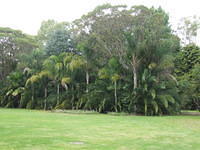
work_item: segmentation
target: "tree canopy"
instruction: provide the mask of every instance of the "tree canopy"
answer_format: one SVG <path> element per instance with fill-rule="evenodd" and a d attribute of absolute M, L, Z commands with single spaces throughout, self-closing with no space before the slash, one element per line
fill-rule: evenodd
<path fill-rule="evenodd" d="M 195 45 L 190 45 L 184 46 L 180 44 L 180 39 L 171 28 L 169 21 L 169 15 L 161 8 L 148 8 L 144 6 L 138 6 L 128 7 L 124 5 L 113 6 L 109 4 L 104 4 L 70 23 L 64 22 L 57 22 L 53 20 L 43 21 L 36 37 L 26 35 L 18 31 L 6 28 L 0 30 L 0 46 L 2 54 L 0 59 L 1 79 L 1 83 L 5 86 L 0 86 L 0 107 L 6 107 L 40 109 L 73 109 L 94 110 L 103 113 L 110 111 L 134 113 L 146 115 L 161 115 L 178 114 L 182 108 L 199 109 L 199 91 L 200 87 L 199 82 L 199 47 Z M 24 53 L 18 57 L 16 56 L 19 51 Z"/>
<path fill-rule="evenodd" d="M 2 80 L 6 78 L 6 76 L 16 68 L 16 65 L 19 61 L 20 63 L 19 56 L 23 53 L 27 54 L 31 53 L 32 50 L 38 47 L 38 45 L 34 37 L 29 35 L 24 34 L 20 31 L 19 30 L 15 30 L 8 28 L 2 28 L 1 26 L 0 31 L 0 80 Z"/>

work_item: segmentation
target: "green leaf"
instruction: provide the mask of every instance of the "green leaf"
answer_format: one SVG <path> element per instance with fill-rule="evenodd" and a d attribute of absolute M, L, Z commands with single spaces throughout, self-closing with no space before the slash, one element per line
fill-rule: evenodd
<path fill-rule="evenodd" d="M 144 86 L 144 90 L 147 91 L 148 91 L 148 85 L 146 83 Z"/>
<path fill-rule="evenodd" d="M 175 103 L 175 99 L 170 95 L 166 95 L 166 97 L 168 101 L 169 102 L 173 104 Z"/>
<path fill-rule="evenodd" d="M 158 105 L 156 101 L 153 101 L 151 102 L 155 110 L 156 115 L 158 112 Z"/>
<path fill-rule="evenodd" d="M 57 63 L 55 66 L 57 70 L 58 71 L 62 70 L 63 66 L 63 64 L 61 63 Z"/>
<path fill-rule="evenodd" d="M 153 99 L 155 99 L 156 95 L 156 91 L 153 89 L 151 89 L 150 92 Z"/>
<path fill-rule="evenodd" d="M 6 96 L 11 95 L 9 94 L 13 93 L 13 89 L 9 90 L 6 94 Z"/>
<path fill-rule="evenodd" d="M 151 76 L 149 80 L 149 81 L 154 82 L 158 81 L 157 80 L 155 76 Z"/>
<path fill-rule="evenodd" d="M 166 109 L 167 107 L 168 109 L 168 101 L 165 99 L 163 102 L 163 103 Z"/>
<path fill-rule="evenodd" d="M 166 95 L 161 95 L 158 97 L 166 109 L 167 107 L 168 109 L 168 101 Z"/>
<path fill-rule="evenodd" d="M 109 78 L 109 73 L 108 69 L 104 68 L 103 68 L 99 70 L 98 75 L 100 79 L 104 79 Z"/>
<path fill-rule="evenodd" d="M 114 82 L 118 81 L 120 78 L 121 77 L 117 74 L 113 74 L 115 75 L 112 75 L 111 80 Z"/>
<path fill-rule="evenodd" d="M 166 89 L 166 87 L 165 83 L 162 82 L 160 85 L 161 90 L 162 89 Z"/>
<path fill-rule="evenodd" d="M 69 77 L 64 77 L 63 79 L 62 77 L 61 83 L 62 85 L 69 84 L 71 82 L 71 78 Z"/>
<path fill-rule="evenodd" d="M 17 89 L 13 91 L 12 95 L 15 96 L 16 96 L 22 93 L 24 89 L 23 87 L 21 87 L 17 88 Z"/>

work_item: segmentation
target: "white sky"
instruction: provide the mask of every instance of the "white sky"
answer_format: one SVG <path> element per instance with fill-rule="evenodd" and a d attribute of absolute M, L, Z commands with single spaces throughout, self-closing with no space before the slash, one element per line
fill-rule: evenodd
<path fill-rule="evenodd" d="M 116 4 L 126 4 L 129 6 L 138 5 L 142 4 L 149 7 L 154 6 L 156 7 L 161 6 L 165 11 L 169 13 L 170 17 L 170 21 L 173 26 L 179 22 L 180 18 L 195 15 L 200 16 L 200 0 L 0 0 L 0 6 L 1 4 L 0 13 L 0 27 L 10 27 L 15 29 L 19 29 L 26 33 L 32 34 L 36 34 L 39 28 L 42 21 L 49 19 L 54 19 L 58 21 L 72 21 L 80 17 L 84 14 L 92 10 L 97 6 L 101 4 L 107 3 Z"/>

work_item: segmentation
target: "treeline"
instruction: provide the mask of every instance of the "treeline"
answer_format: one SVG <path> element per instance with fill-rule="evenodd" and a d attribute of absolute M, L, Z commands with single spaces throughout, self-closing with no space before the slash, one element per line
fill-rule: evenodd
<path fill-rule="evenodd" d="M 43 21 L 36 37 L 24 34 L 22 32 L 7 28 L 0 28 L 0 107 L 38 109 L 75 109 L 94 110 L 100 112 L 106 112 L 110 111 L 136 113 L 147 115 L 156 115 L 175 114 L 179 113 L 181 109 L 200 109 L 200 48 L 194 44 L 189 44 L 185 46 L 180 46 L 180 38 L 174 34 L 169 23 L 169 16 L 162 8 L 148 8 L 144 6 L 136 6 L 129 8 L 123 5 L 113 6 L 106 4 L 96 8 L 92 11 L 71 23 L 65 22 L 57 22 L 53 20 Z"/>

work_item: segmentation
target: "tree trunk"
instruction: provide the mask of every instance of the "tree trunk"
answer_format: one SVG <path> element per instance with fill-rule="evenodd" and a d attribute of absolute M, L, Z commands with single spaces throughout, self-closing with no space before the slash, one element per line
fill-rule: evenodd
<path fill-rule="evenodd" d="M 86 71 L 86 93 L 90 92 L 89 91 L 88 89 L 89 81 L 89 73 L 87 69 Z"/>
<path fill-rule="evenodd" d="M 32 103 L 33 105 L 34 98 L 33 91 L 32 94 L 32 98 L 31 96 Z"/>
<path fill-rule="evenodd" d="M 66 83 L 65 88 L 67 92 L 68 90 L 68 85 Z"/>
<path fill-rule="evenodd" d="M 60 86 L 58 82 L 57 87 L 57 105 L 59 104 L 59 100 L 60 96 L 59 98 L 60 90 Z"/>
<path fill-rule="evenodd" d="M 117 82 L 115 80 L 114 84 L 115 90 L 115 95 L 114 93 L 115 97 L 115 111 L 118 112 L 117 105 L 118 102 L 117 97 Z"/>
<path fill-rule="evenodd" d="M 45 96 L 44 94 L 45 97 L 44 110 L 46 110 L 47 104 L 47 88 L 45 86 L 45 94 L 44 92 Z"/>
<path fill-rule="evenodd" d="M 72 111 L 74 108 L 74 86 L 72 84 L 72 97 L 71 101 L 72 105 Z"/>
<path fill-rule="evenodd" d="M 138 88 L 137 87 L 137 70 L 135 66 L 133 66 L 133 75 L 134 89 Z"/>
<path fill-rule="evenodd" d="M 147 115 L 147 108 L 148 108 L 147 104 L 147 100 L 145 98 L 144 103 L 144 111 L 146 117 Z"/>
<path fill-rule="evenodd" d="M 139 62 L 135 54 L 133 56 L 132 54 L 132 59 L 131 66 L 132 64 L 133 77 L 134 87 L 132 88 L 136 89 L 137 87 L 137 68 L 139 64 L 138 65 Z"/>
<path fill-rule="evenodd" d="M 34 86 L 32 84 L 32 88 L 31 86 L 32 90 L 31 103 L 31 108 L 33 108 L 34 96 Z"/>

